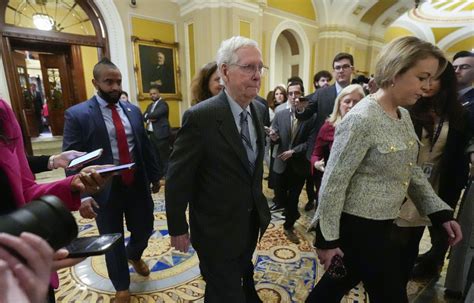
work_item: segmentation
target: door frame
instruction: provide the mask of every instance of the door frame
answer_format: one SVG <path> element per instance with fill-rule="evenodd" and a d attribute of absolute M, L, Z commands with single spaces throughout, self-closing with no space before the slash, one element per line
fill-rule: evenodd
<path fill-rule="evenodd" d="M 97 47 L 99 59 L 105 56 L 110 57 L 110 53 L 107 43 L 107 29 L 105 23 L 99 20 L 104 20 L 99 10 L 92 0 L 76 0 L 76 3 L 85 11 L 92 23 L 96 34 L 95 36 L 84 36 L 75 34 L 61 33 L 49 31 L 44 31 L 28 28 L 22 28 L 13 26 L 9 24 L 5 24 L 5 12 L 9 1 L 0 1 L 0 54 L 3 61 L 10 98 L 12 108 L 22 129 L 25 147 L 28 154 L 32 154 L 31 141 L 29 137 L 25 136 L 25 122 L 22 118 L 22 109 L 21 105 L 22 99 L 22 92 L 17 84 L 19 80 L 17 74 L 12 54 L 16 40 L 28 44 L 44 44 L 44 43 L 70 46 L 72 55 L 76 60 L 81 57 L 77 49 L 79 45 Z M 32 46 L 31 50 L 36 50 Z"/>

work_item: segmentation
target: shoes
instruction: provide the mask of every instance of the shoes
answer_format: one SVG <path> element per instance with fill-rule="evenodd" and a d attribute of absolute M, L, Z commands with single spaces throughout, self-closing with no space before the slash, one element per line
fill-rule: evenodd
<path fill-rule="evenodd" d="M 288 240 L 293 243 L 295 244 L 299 244 L 300 242 L 299 238 L 298 237 L 294 231 L 294 228 L 290 228 L 292 229 L 284 229 L 284 233 Z"/>
<path fill-rule="evenodd" d="M 128 261 L 133 267 L 136 272 L 140 275 L 145 276 L 149 276 L 150 272 L 148 265 L 142 260 L 144 259 L 136 260 L 131 260 L 129 259 Z"/>
<path fill-rule="evenodd" d="M 285 208 L 281 205 L 275 204 L 271 206 L 270 209 L 271 212 L 276 212 L 284 209 Z"/>
<path fill-rule="evenodd" d="M 116 293 L 114 302 L 117 303 L 130 303 L 131 299 L 130 293 L 129 290 L 124 290 L 122 291 L 117 291 Z"/>
<path fill-rule="evenodd" d="M 314 202 L 312 201 L 308 201 L 304 208 L 305 211 L 309 211 L 313 209 L 314 205 Z"/>
<path fill-rule="evenodd" d="M 417 264 L 416 264 L 413 270 L 412 275 L 412 279 L 417 280 L 430 280 L 434 278 L 439 277 L 441 269 L 441 266 L 439 266 L 430 262 L 421 262 Z"/>

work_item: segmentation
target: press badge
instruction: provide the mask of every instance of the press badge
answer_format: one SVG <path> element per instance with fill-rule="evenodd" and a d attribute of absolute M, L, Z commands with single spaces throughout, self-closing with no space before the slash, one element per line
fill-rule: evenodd
<path fill-rule="evenodd" d="M 424 162 L 421 167 L 427 179 L 429 179 L 431 177 L 433 170 L 434 164 L 429 162 Z"/>

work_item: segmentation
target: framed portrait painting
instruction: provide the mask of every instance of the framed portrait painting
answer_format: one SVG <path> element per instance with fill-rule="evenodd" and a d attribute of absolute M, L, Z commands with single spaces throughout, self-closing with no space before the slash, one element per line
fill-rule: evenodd
<path fill-rule="evenodd" d="M 139 99 L 149 98 L 149 91 L 151 87 L 158 87 L 162 97 L 169 99 L 182 100 L 180 89 L 178 57 L 178 44 L 169 44 L 163 43 L 157 40 L 153 41 L 143 40 L 133 37 L 134 46 L 135 60 L 136 64 L 135 68 L 137 79 Z"/>

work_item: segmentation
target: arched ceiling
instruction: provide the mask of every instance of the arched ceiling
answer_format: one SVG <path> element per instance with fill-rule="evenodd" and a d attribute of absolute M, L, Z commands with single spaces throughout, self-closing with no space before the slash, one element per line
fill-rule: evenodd
<path fill-rule="evenodd" d="M 461 50 L 470 50 L 474 49 L 474 0 L 427 0 L 420 5 L 417 9 L 411 9 L 399 18 L 392 24 L 387 32 L 391 32 L 390 36 L 384 35 L 387 42 L 397 37 L 407 35 L 405 33 L 397 35 L 397 29 L 402 29 L 405 31 L 411 31 L 413 35 L 417 36 L 437 45 L 442 49 L 448 52 L 455 52 Z"/>

